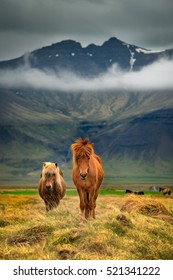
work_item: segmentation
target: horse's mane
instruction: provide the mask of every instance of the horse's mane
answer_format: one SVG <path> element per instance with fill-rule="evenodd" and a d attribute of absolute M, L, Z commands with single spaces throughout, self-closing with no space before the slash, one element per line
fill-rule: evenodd
<path fill-rule="evenodd" d="M 94 154 L 94 156 L 100 164 L 102 164 L 102 160 L 98 155 Z"/>
<path fill-rule="evenodd" d="M 73 154 L 73 158 L 75 162 L 77 160 L 75 159 L 79 156 L 86 155 L 90 156 L 90 155 L 94 154 L 94 150 L 93 148 L 94 144 L 89 144 L 89 140 L 90 139 L 86 138 L 83 139 L 80 138 L 76 140 L 74 144 L 71 145 L 71 147 Z"/>

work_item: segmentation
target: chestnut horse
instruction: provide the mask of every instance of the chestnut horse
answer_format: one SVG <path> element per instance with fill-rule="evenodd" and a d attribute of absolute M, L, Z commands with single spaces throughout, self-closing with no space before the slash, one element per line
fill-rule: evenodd
<path fill-rule="evenodd" d="M 102 162 L 100 157 L 94 153 L 94 149 L 93 148 L 94 144 L 88 144 L 88 138 L 83 139 L 78 139 L 75 143 L 71 145 L 73 156 L 73 163 L 72 178 L 78 192 L 80 200 L 80 204 L 81 214 L 82 220 L 89 218 L 90 216 L 95 218 L 96 200 L 98 196 L 98 192 L 104 176 L 104 172 L 102 168 Z"/>

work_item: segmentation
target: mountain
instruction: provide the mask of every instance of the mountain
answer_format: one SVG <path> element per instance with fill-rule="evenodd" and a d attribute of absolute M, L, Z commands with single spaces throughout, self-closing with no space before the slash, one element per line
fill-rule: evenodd
<path fill-rule="evenodd" d="M 104 184 L 108 187 L 120 184 L 155 184 L 164 183 L 171 184 L 173 171 L 173 95 L 172 90 L 150 90 L 144 91 L 130 90 L 123 88 L 119 90 L 84 90 L 63 92 L 59 90 L 37 89 L 30 87 L 9 87 L 0 86 L 1 105 L 0 116 L 1 121 L 0 128 L 0 165 L 1 169 L 0 180 L 1 185 L 18 185 L 37 184 L 43 161 L 57 161 L 63 170 L 66 181 L 71 187 L 71 169 L 72 165 L 70 145 L 79 137 L 89 137 L 91 141 L 95 143 L 95 151 L 102 156 L 105 173 Z M 72 40 L 63 41 L 34 51 L 28 54 L 12 60 L 0 62 L 0 73 L 9 69 L 15 70 L 26 64 L 35 69 L 49 69 L 60 73 L 65 69 L 81 76 L 95 77 L 105 72 L 115 63 L 127 71 L 137 71 L 147 65 L 164 57 L 172 58 L 173 50 L 167 50 L 159 52 L 153 52 L 140 47 L 124 43 L 116 38 L 111 38 L 100 46 L 92 44 L 84 48 L 79 43 Z"/>
<path fill-rule="evenodd" d="M 173 56 L 173 50 L 169 50 L 157 52 L 155 52 L 139 47 L 125 43 L 116 38 L 110 38 L 108 41 L 104 42 L 102 46 L 91 44 L 83 48 L 80 43 L 72 40 L 66 40 L 34 51 L 26 54 L 18 58 L 8 61 L 4 61 L 0 62 L 0 69 L 9 68 L 14 69 L 27 63 L 33 68 L 43 69 L 45 68 L 58 71 L 67 70 L 80 75 L 87 76 L 94 76 L 104 72 L 114 64 L 116 63 L 123 69 L 131 70 L 129 69 L 138 70 L 144 66 L 148 65 L 157 60 L 164 57 L 168 57 L 169 58 Z"/>

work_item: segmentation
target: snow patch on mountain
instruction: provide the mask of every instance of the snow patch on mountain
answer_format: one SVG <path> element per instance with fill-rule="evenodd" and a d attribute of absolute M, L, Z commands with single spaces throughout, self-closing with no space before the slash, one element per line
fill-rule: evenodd
<path fill-rule="evenodd" d="M 134 52 L 130 49 L 130 45 L 128 44 L 126 44 L 127 48 L 129 49 L 130 55 L 130 62 L 129 60 L 130 66 L 130 71 L 134 70 L 133 69 L 134 64 L 136 60 L 136 58 L 134 58 L 135 52 Z"/>
<path fill-rule="evenodd" d="M 93 56 L 93 54 L 91 53 L 87 53 L 88 56 Z"/>
<path fill-rule="evenodd" d="M 136 60 L 134 57 L 134 55 L 135 53 L 130 50 L 131 57 L 130 58 L 130 71 L 134 70 L 133 69 L 134 64 Z"/>
<path fill-rule="evenodd" d="M 162 51 L 154 51 L 140 48 L 136 48 L 136 52 L 140 53 L 149 54 L 158 53 Z"/>

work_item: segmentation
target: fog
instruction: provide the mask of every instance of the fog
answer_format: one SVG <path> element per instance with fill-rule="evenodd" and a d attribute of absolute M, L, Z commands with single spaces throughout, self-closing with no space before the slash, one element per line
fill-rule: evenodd
<path fill-rule="evenodd" d="M 137 72 L 133 71 L 124 71 L 115 64 L 105 73 L 94 78 L 86 78 L 78 76 L 73 73 L 69 72 L 65 72 L 57 73 L 49 69 L 41 70 L 35 68 L 31 68 L 28 64 L 15 70 L 8 69 L 0 72 L 0 85 L 1 87 L 22 89 L 27 88 L 42 90 L 53 90 L 69 92 L 87 91 L 112 90 L 122 90 L 122 89 L 143 91 L 144 90 L 154 90 L 173 89 L 173 81 L 172 77 L 173 69 L 173 60 L 163 59 L 145 67 L 141 70 Z"/>

